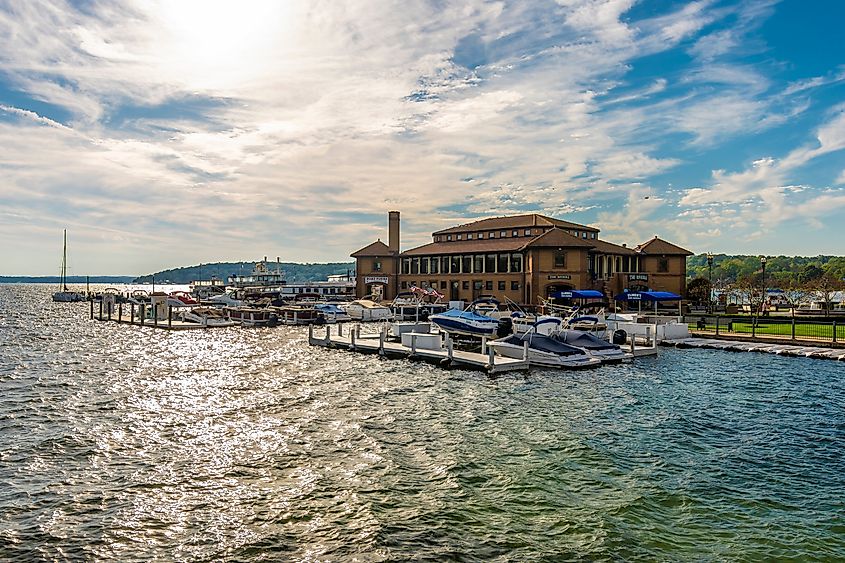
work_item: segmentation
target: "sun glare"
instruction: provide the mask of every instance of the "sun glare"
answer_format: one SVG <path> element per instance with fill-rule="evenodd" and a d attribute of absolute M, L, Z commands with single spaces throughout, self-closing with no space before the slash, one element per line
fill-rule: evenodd
<path fill-rule="evenodd" d="M 197 86 L 232 87 L 250 79 L 283 48 L 291 32 L 291 11 L 287 2 L 270 0 L 179 0 L 162 2 L 159 12 L 166 38 L 163 56 L 168 65 L 177 65 L 176 71 Z"/>

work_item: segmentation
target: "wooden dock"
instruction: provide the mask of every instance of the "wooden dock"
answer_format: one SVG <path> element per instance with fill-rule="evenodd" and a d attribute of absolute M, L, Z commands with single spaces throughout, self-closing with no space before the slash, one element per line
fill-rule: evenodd
<path fill-rule="evenodd" d="M 332 335 L 332 325 L 325 325 L 325 336 L 315 336 L 313 324 L 309 329 L 309 345 L 337 348 L 366 353 L 373 353 L 392 358 L 418 359 L 434 363 L 446 368 L 453 367 L 482 370 L 492 375 L 505 372 L 527 370 L 529 366 L 529 360 L 508 358 L 495 355 L 493 349 L 482 345 L 485 353 L 477 353 L 454 349 L 452 340 L 447 337 L 445 349 L 435 350 L 405 346 L 400 343 L 388 340 L 384 329 L 377 333 L 361 334 L 359 325 L 350 328 L 344 336 L 343 325 L 337 325 L 337 334 Z"/>
<path fill-rule="evenodd" d="M 845 361 L 845 349 L 837 348 L 828 348 L 813 346 L 806 346 L 790 344 L 776 344 L 770 343 L 715 339 L 695 337 L 676 340 L 664 340 L 661 344 L 665 346 L 673 346 L 679 348 L 692 348 L 715 349 L 738 352 L 759 352 L 794 357 L 805 357 Z"/>
<path fill-rule="evenodd" d="M 158 318 L 158 312 L 153 308 L 153 318 L 145 318 L 145 312 L 143 307 L 137 308 L 139 315 L 135 315 L 137 309 L 132 305 L 125 314 L 122 304 L 119 304 L 116 311 L 109 307 L 104 308 L 101 301 L 99 311 L 95 313 L 94 302 L 90 301 L 89 319 L 93 320 L 123 324 L 167 330 L 200 330 L 212 328 L 223 328 L 236 325 L 206 325 L 173 319 L 172 307 L 168 307 L 167 316 L 163 319 Z"/>

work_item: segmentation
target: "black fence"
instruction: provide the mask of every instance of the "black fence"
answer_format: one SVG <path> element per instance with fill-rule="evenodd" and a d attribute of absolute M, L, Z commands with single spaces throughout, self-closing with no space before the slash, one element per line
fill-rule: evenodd
<path fill-rule="evenodd" d="M 684 317 L 684 322 L 688 323 L 690 332 L 715 335 L 732 335 L 756 337 L 768 337 L 789 340 L 799 340 L 819 342 L 845 343 L 845 319 L 834 320 L 830 319 L 807 319 L 787 317 L 700 315 L 691 315 Z"/>

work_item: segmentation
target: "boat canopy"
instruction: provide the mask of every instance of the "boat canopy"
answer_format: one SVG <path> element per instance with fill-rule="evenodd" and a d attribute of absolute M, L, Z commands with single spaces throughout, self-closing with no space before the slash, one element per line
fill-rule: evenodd
<path fill-rule="evenodd" d="M 490 317 L 478 314 L 471 311 L 463 311 L 459 309 L 452 309 L 438 314 L 437 316 L 454 318 L 458 319 L 480 321 L 491 321 L 495 320 Z"/>
<path fill-rule="evenodd" d="M 552 294 L 552 298 L 571 299 L 603 299 L 604 295 L 600 292 L 596 290 L 565 290 L 563 291 L 559 291 Z"/>
<path fill-rule="evenodd" d="M 642 292 L 625 292 L 616 296 L 615 295 L 615 300 L 628 302 L 633 301 L 652 301 L 656 302 L 661 301 L 677 301 L 682 300 L 682 297 L 674 293 L 662 291 L 644 291 Z"/>

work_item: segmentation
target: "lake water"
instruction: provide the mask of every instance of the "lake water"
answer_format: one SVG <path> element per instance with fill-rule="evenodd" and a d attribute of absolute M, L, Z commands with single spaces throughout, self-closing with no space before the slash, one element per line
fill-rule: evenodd
<path fill-rule="evenodd" d="M 661 349 L 660 357 L 583 372 L 539 371 L 490 379 L 485 374 L 308 347 L 304 328 L 224 329 L 172 333 L 87 320 L 87 304 L 51 304 L 49 285 L 0 285 L 0 560 L 238 560 L 434 560 L 501 561 L 592 559 L 675 560 L 845 559 L 845 363 L 717 351 Z"/>

